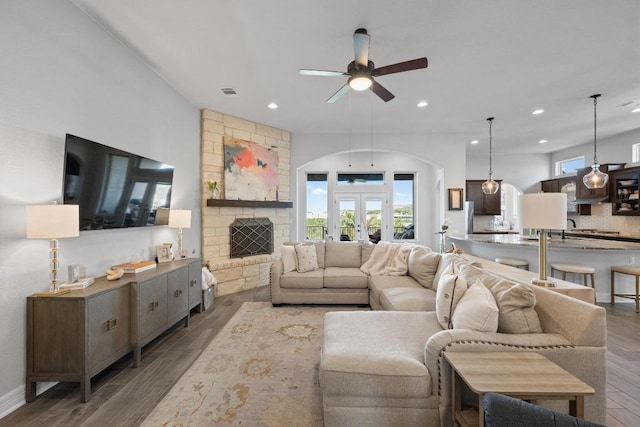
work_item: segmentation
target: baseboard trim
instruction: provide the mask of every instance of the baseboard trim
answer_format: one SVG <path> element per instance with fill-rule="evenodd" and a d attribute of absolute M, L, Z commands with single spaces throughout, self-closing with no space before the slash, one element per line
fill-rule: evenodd
<path fill-rule="evenodd" d="M 0 397 L 0 420 L 26 403 L 25 398 L 25 386 L 22 385 Z M 57 384 L 57 382 L 47 382 L 45 383 L 38 383 L 36 389 L 36 394 L 39 395 Z"/>

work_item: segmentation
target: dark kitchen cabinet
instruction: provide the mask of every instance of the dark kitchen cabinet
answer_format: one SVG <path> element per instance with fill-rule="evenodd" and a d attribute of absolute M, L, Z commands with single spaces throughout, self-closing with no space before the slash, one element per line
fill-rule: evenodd
<path fill-rule="evenodd" d="M 501 189 L 495 194 L 484 194 L 482 191 L 482 184 L 486 180 L 466 180 L 466 201 L 474 201 L 474 215 L 501 215 Z M 502 180 L 495 180 L 498 184 L 502 185 Z"/>

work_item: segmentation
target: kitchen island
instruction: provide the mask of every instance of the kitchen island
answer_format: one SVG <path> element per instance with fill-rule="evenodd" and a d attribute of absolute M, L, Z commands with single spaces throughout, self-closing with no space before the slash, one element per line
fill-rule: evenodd
<path fill-rule="evenodd" d="M 553 235 L 547 242 L 547 257 L 548 263 L 573 263 L 593 266 L 596 270 L 596 297 L 598 301 L 610 301 L 610 266 L 615 265 L 640 265 L 640 243 L 608 239 L 569 236 L 563 239 L 558 235 Z M 528 261 L 531 271 L 539 272 L 538 249 L 538 240 L 524 236 L 509 234 L 472 234 L 459 236 L 447 236 L 447 239 L 457 247 L 472 255 L 492 260 L 498 257 L 522 258 Z M 616 293 L 635 293 L 634 282 L 631 277 L 622 277 L 616 280 Z M 581 284 L 582 277 L 569 274 L 566 280 Z M 629 302 L 620 298 L 615 302 Z M 547 268 L 548 276 L 551 268 Z"/>

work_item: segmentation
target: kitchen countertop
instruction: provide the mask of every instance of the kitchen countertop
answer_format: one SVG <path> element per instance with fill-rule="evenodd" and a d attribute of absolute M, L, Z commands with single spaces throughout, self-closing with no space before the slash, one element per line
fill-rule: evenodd
<path fill-rule="evenodd" d="M 634 242 L 630 241 L 613 240 L 605 239 L 589 234 L 589 237 L 584 237 L 568 234 L 565 240 L 555 235 L 547 241 L 547 248 L 577 249 L 594 250 L 640 250 L 640 239 Z M 503 245 L 526 246 L 538 247 L 538 240 L 529 238 L 524 236 L 509 234 L 473 234 L 460 236 L 450 235 L 446 236 L 453 241 L 460 240 L 481 243 L 486 243 Z"/>

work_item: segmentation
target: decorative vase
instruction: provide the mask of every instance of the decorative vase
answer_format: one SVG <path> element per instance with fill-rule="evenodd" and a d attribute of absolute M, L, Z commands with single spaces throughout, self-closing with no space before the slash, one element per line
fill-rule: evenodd
<path fill-rule="evenodd" d="M 439 233 L 439 252 L 444 254 L 445 250 L 446 241 L 446 237 L 445 233 Z"/>
<path fill-rule="evenodd" d="M 210 190 L 210 199 L 218 199 L 219 195 L 219 191 L 216 187 L 215 189 Z"/>

